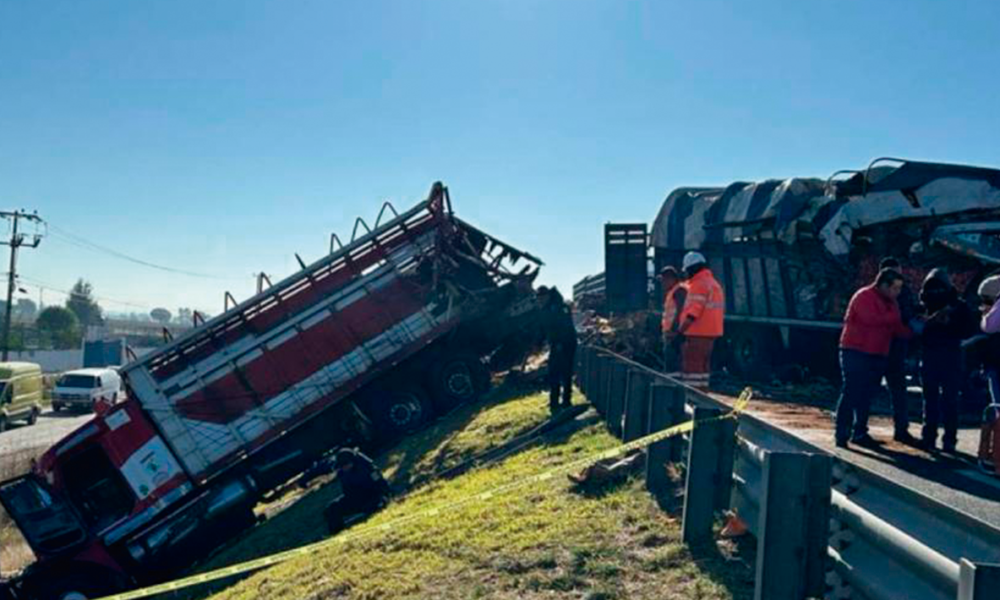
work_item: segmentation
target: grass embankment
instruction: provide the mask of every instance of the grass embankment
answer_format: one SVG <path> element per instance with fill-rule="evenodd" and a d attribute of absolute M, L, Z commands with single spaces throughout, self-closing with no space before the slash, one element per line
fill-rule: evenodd
<path fill-rule="evenodd" d="M 420 598 L 587 598 L 591 600 L 619 598 L 702 599 L 748 598 L 753 594 L 749 571 L 744 564 L 727 564 L 714 546 L 694 556 L 679 541 L 679 523 L 659 508 L 639 481 L 630 481 L 586 495 L 577 494 L 562 477 L 543 485 L 450 509 L 437 516 L 423 516 L 374 535 L 319 550 L 308 558 L 291 561 L 259 573 L 212 597 L 217 599 Z M 523 433 L 547 419 L 547 396 L 537 393 L 506 401 L 498 394 L 484 405 L 462 409 L 386 454 L 383 465 L 395 485 L 426 484 L 348 533 L 463 499 L 616 445 L 617 441 L 598 424 L 546 440 L 500 462 L 449 480 L 433 480 L 434 475 Z M 322 507 L 335 495 L 334 485 L 328 485 L 306 495 L 203 566 L 204 570 L 323 539 Z"/>

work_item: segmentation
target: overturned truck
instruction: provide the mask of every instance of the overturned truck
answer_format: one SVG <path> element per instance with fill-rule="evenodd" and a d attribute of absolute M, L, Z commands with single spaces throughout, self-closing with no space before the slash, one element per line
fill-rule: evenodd
<path fill-rule="evenodd" d="M 8 590 L 17 599 L 96 597 L 170 577 L 255 522 L 253 508 L 262 495 L 304 470 L 328 450 L 349 443 L 383 443 L 414 430 L 432 416 L 479 397 L 489 385 L 489 371 L 517 361 L 533 329 L 538 307 L 531 287 L 541 262 L 456 218 L 446 188 L 437 183 L 429 198 L 302 270 L 122 369 L 128 400 L 99 413 L 92 421 L 51 447 L 29 475 L 0 484 L 0 499 L 38 559 Z"/>
<path fill-rule="evenodd" d="M 1000 266 L 1000 172 L 996 169 L 880 158 L 862 171 L 839 171 L 828 179 L 801 178 L 733 183 L 724 187 L 676 189 L 666 198 L 653 223 L 649 241 L 652 250 L 650 274 L 670 264 L 679 267 L 684 253 L 693 249 L 703 253 L 726 292 L 726 352 L 719 355 L 729 369 L 743 376 L 766 375 L 782 364 L 806 365 L 812 373 L 836 376 L 836 349 L 842 320 L 851 294 L 874 279 L 880 258 L 892 255 L 901 261 L 908 284 L 916 293 L 930 268 L 946 267 L 956 288 L 973 304 L 978 283 Z M 648 282 L 650 309 L 656 310 L 662 297 L 656 281 Z"/>

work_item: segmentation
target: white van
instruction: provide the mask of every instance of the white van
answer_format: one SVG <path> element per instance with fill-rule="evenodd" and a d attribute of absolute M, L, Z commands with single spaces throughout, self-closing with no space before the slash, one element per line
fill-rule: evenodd
<path fill-rule="evenodd" d="M 54 411 L 58 411 L 64 408 L 80 408 L 92 410 L 98 400 L 102 399 L 111 404 L 115 404 L 122 399 L 123 393 L 121 378 L 115 370 L 108 368 L 89 368 L 70 371 L 63 374 L 57 379 L 52 394 L 52 406 Z"/>

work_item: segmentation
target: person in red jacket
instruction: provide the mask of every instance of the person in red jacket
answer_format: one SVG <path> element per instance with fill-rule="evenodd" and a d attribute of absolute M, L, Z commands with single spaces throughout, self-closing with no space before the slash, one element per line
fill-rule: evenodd
<path fill-rule="evenodd" d="M 912 333 L 902 321 L 896 299 L 901 292 L 904 282 L 902 275 L 894 269 L 882 269 L 873 283 L 858 290 L 849 303 L 840 340 L 840 360 L 842 375 L 842 388 L 836 411 L 836 427 L 835 442 L 838 447 L 846 448 L 849 440 L 861 446 L 870 446 L 878 444 L 868 433 L 868 418 L 872 398 L 879 388 L 893 339 L 910 337 Z"/>

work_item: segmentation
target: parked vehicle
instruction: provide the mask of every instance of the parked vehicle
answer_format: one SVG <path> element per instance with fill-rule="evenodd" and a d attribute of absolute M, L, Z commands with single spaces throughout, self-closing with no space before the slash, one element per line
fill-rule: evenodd
<path fill-rule="evenodd" d="M 45 406 L 41 367 L 37 364 L 22 362 L 6 362 L 0 364 L 0 432 L 6 430 L 8 424 L 21 419 L 30 425 L 34 425 Z"/>
<path fill-rule="evenodd" d="M 121 378 L 115 369 L 105 368 L 88 368 L 65 372 L 56 380 L 52 395 L 52 409 L 57 412 L 64 408 L 93 410 L 99 401 L 103 401 L 113 405 L 124 398 L 124 392 Z"/>
<path fill-rule="evenodd" d="M 305 469 L 332 447 L 384 442 L 414 430 L 432 416 L 479 397 L 489 386 L 489 369 L 518 354 L 517 346 L 532 338 L 538 305 L 531 287 L 541 262 L 454 217 L 447 189 L 438 182 L 427 199 L 398 217 L 388 203 L 382 208 L 395 216 L 343 247 L 162 347 L 121 368 L 128 398 L 53 446 L 30 475 L 0 484 L 0 499 L 39 559 L 11 587 L 18 598 L 91 597 L 167 578 L 256 522 L 252 508 L 262 495 Z"/>

